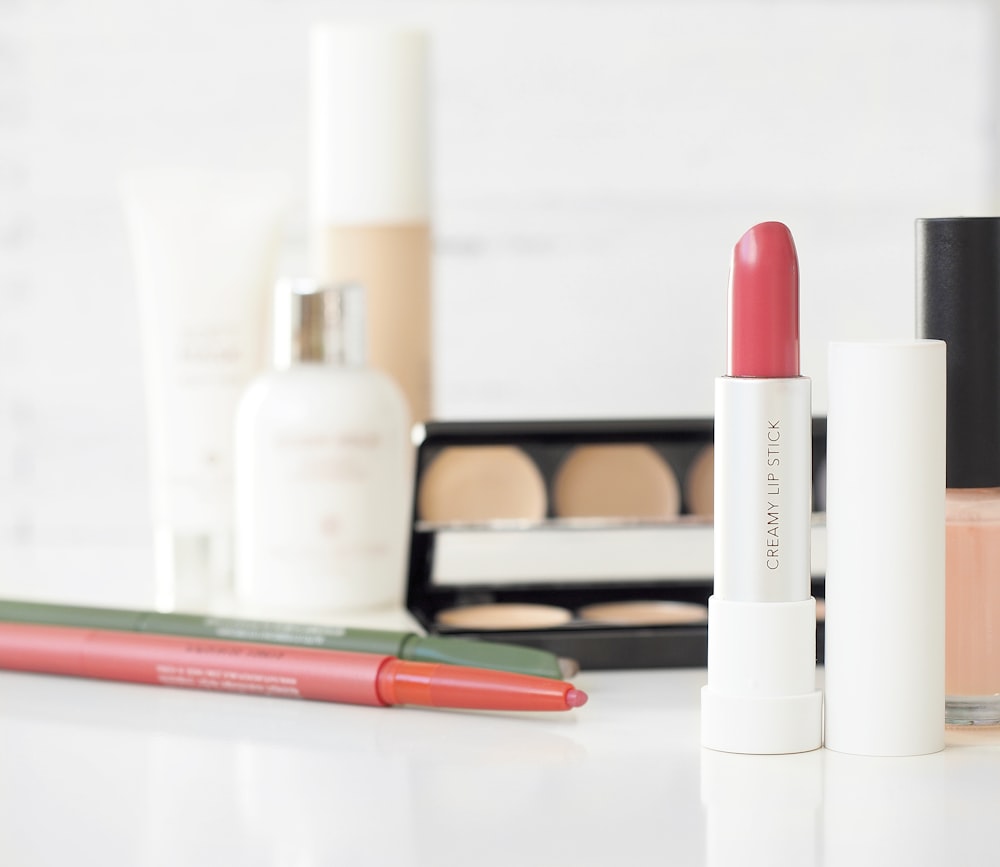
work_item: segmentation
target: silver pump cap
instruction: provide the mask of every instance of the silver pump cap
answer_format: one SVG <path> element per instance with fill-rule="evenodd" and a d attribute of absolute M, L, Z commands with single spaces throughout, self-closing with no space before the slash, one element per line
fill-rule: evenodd
<path fill-rule="evenodd" d="M 288 278 L 278 282 L 275 294 L 274 341 L 273 351 L 275 367 L 279 369 L 302 363 L 319 363 L 355 367 L 363 366 L 365 362 L 365 301 L 363 287 L 357 284 L 343 284 L 327 286 L 309 278 Z"/>

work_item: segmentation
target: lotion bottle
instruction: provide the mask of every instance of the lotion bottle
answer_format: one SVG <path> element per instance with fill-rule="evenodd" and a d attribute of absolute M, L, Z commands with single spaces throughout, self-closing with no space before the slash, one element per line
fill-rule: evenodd
<path fill-rule="evenodd" d="M 252 382 L 239 407 L 236 429 L 236 591 L 239 602 L 257 610 L 308 614 L 379 607 L 401 603 L 409 510 L 412 449 L 409 440 L 409 412 L 400 390 L 387 375 L 364 366 L 364 291 L 356 285 L 324 288 L 308 280 L 280 282 L 275 296 L 275 370 Z"/>
<path fill-rule="evenodd" d="M 423 31 L 376 25 L 317 25 L 310 35 L 310 252 L 313 276 L 327 284 L 358 281 L 365 287 L 367 298 L 367 342 L 371 366 L 386 373 L 400 386 L 416 421 L 431 417 L 431 242 L 429 181 L 428 40 Z"/>
<path fill-rule="evenodd" d="M 204 611 L 218 606 L 231 595 L 233 577 L 234 485 L 233 425 L 240 397 L 253 378 L 268 368 L 267 323 L 270 292 L 280 258 L 288 196 L 286 178 L 267 172 L 159 170 L 127 173 L 121 184 L 134 262 L 144 361 L 153 533 L 156 607 L 161 610 Z"/>

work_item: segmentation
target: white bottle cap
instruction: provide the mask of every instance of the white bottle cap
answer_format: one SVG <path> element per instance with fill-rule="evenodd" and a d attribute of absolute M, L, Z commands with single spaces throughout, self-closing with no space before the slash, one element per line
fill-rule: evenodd
<path fill-rule="evenodd" d="M 827 557 L 825 649 L 826 681 L 826 747 L 839 752 L 881 756 L 919 755 L 939 751 L 944 747 L 945 391 L 946 364 L 944 342 L 919 340 L 830 344 L 827 455 Z"/>
<path fill-rule="evenodd" d="M 322 224 L 391 224 L 425 222 L 429 215 L 428 156 L 428 41 L 424 32 L 368 25 L 340 26 L 318 25 L 311 32 L 310 179 L 312 220 Z"/>

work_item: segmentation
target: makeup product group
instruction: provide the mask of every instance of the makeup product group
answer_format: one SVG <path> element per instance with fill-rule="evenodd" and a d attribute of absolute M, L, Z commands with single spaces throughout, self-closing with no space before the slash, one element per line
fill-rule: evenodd
<path fill-rule="evenodd" d="M 565 710 L 583 705 L 586 695 L 562 680 L 577 663 L 589 669 L 708 665 L 702 700 L 702 742 L 719 751 L 774 753 L 829 748 L 869 754 L 917 754 L 941 749 L 944 723 L 1000 723 L 1000 314 L 1000 217 L 917 220 L 918 339 L 830 345 L 828 419 L 813 417 L 809 379 L 799 369 L 799 262 L 790 230 L 777 221 L 753 225 L 734 247 L 729 298 L 729 355 L 711 419 L 485 422 L 431 421 L 428 43 L 422 32 L 370 26 L 316 27 L 311 40 L 309 275 L 277 280 L 289 191 L 281 177 L 263 172 L 130 172 L 122 186 L 135 263 L 147 388 L 158 607 L 169 614 L 0 603 L 0 667 L 241 692 L 380 704 L 406 703 L 474 708 Z M 426 637 L 275 622 L 404 603 Z M 231 594 L 268 620 L 227 620 L 198 615 Z M 814 681 L 817 660 L 827 665 L 825 702 Z"/>
<path fill-rule="evenodd" d="M 1000 723 L 1000 695 L 995 533 L 1000 449 L 1000 218 L 921 219 L 916 222 L 918 339 L 831 343 L 826 453 L 825 701 L 816 687 L 809 551 L 810 394 L 798 363 L 798 260 L 790 233 L 778 222 L 755 225 L 735 247 L 730 288 L 730 353 L 728 374 L 716 384 L 715 582 L 709 605 L 708 682 L 702 693 L 702 744 L 717 751 L 758 753 L 802 752 L 820 747 L 866 755 L 920 755 L 943 749 L 945 723 Z"/>
<path fill-rule="evenodd" d="M 397 604 L 401 601 L 412 465 L 411 423 L 430 416 L 430 267 L 427 37 L 420 31 L 361 25 L 316 27 L 311 34 L 309 276 L 276 281 L 289 195 L 282 178 L 263 173 L 163 171 L 129 173 L 122 183 L 140 300 L 147 389 L 158 606 L 168 609 L 204 610 L 235 589 L 243 603 L 272 611 L 344 610 Z"/>
<path fill-rule="evenodd" d="M 548 650 L 594 668 L 704 664 L 712 568 L 714 461 L 712 420 L 433 423 L 430 419 L 428 45 L 423 32 L 354 25 L 315 27 L 311 43 L 309 276 L 277 278 L 289 194 L 280 177 L 259 172 L 130 172 L 122 182 L 136 271 L 146 368 L 158 609 L 188 611 L 238 609 L 271 618 L 335 617 L 362 609 L 405 605 L 425 630 L 446 635 L 497 639 Z M 817 495 L 811 520 L 815 554 L 810 569 L 819 592 L 824 571 L 822 497 Z M 813 472 L 821 490 L 825 430 L 821 419 L 813 422 Z"/>

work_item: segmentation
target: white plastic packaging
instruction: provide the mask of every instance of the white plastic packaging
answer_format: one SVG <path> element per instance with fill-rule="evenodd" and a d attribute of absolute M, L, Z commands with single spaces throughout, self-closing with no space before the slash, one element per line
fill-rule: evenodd
<path fill-rule="evenodd" d="M 716 380 L 715 475 L 715 579 L 713 596 L 709 600 L 708 682 L 702 691 L 701 740 L 704 747 L 725 752 L 763 754 L 797 753 L 816 749 L 822 744 L 822 694 L 816 688 L 815 600 L 810 596 L 810 514 L 811 444 L 810 381 L 804 377 L 769 379 L 721 377 Z"/>
<path fill-rule="evenodd" d="M 944 746 L 945 508 L 945 345 L 942 341 L 915 340 L 830 344 L 827 506 L 828 543 L 825 644 L 826 686 L 826 747 L 839 752 L 881 756 L 919 755 L 939 751 Z"/>
<path fill-rule="evenodd" d="M 359 281 L 367 293 L 367 337 L 368 365 L 389 375 L 401 387 L 414 420 L 432 418 L 432 237 L 430 215 L 430 128 L 429 39 L 424 31 L 376 24 L 317 24 L 310 33 L 310 254 L 313 277 L 328 285 Z"/>
<path fill-rule="evenodd" d="M 321 226 L 331 224 L 364 225 L 426 223 L 430 215 L 429 171 L 428 38 L 424 31 L 373 24 L 317 24 L 310 33 L 311 86 L 310 123 L 310 204 L 313 223 Z"/>
<path fill-rule="evenodd" d="M 162 609 L 205 610 L 231 589 L 233 504 L 233 429 L 237 404 L 247 383 L 266 366 L 266 337 L 270 292 L 280 254 L 288 191 L 285 176 L 266 173 L 158 171 L 128 174 L 122 185 L 137 284 L 145 371 L 152 509 L 156 566 L 156 603 Z"/>
<path fill-rule="evenodd" d="M 254 380 L 240 405 L 236 429 L 237 549 L 236 589 L 240 603 L 255 613 L 315 614 L 402 604 L 412 485 L 412 454 L 407 406 L 397 386 L 383 373 L 363 366 L 363 292 L 358 286 L 324 289 L 306 281 L 283 281 L 278 290 L 276 352 L 279 368 Z"/>

